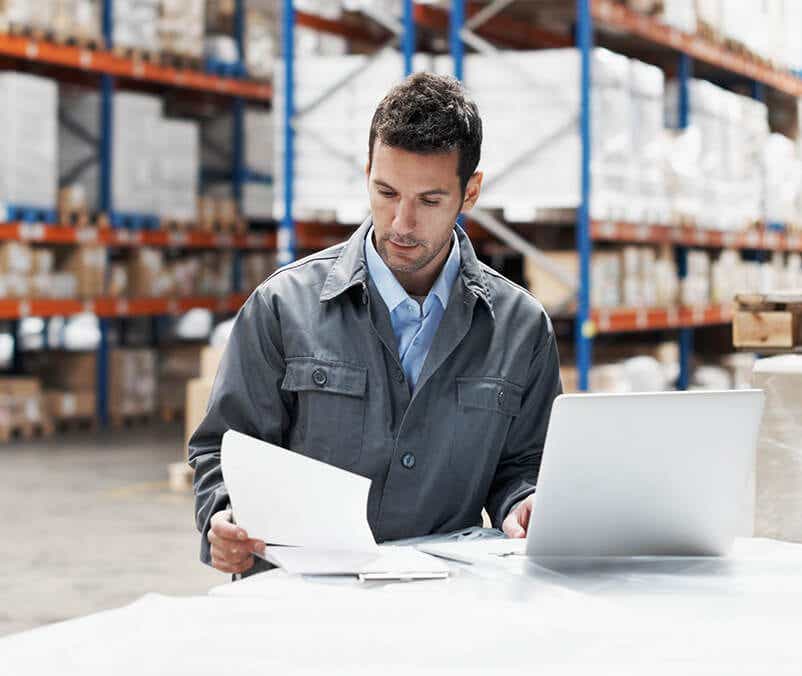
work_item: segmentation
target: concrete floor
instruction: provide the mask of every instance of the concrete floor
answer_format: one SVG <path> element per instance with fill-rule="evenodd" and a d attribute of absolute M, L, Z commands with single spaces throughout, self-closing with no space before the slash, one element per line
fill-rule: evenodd
<path fill-rule="evenodd" d="M 230 578 L 201 564 L 198 559 L 199 537 L 194 525 L 192 495 L 170 493 L 167 483 L 167 465 L 180 459 L 184 433 L 180 425 L 156 425 L 95 433 L 74 431 L 45 440 L 0 444 L 0 516 L 2 523 L 0 542 L 0 636 L 130 603 L 150 590 L 173 595 L 201 594 Z"/>

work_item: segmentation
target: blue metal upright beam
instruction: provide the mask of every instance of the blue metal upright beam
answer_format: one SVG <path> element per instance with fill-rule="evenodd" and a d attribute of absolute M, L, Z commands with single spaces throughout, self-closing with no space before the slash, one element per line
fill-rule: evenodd
<path fill-rule="evenodd" d="M 232 161 L 232 170 L 233 194 L 238 206 L 241 207 L 242 191 L 246 176 L 246 169 L 244 161 L 245 135 L 244 119 L 245 115 L 245 103 L 242 98 L 238 97 L 232 100 L 232 114 L 233 118 L 232 139 L 233 154 Z M 234 39 L 237 45 L 240 60 L 244 62 L 245 37 L 244 0 L 236 0 L 234 16 Z"/>
<path fill-rule="evenodd" d="M 407 76 L 413 73 L 414 67 L 414 56 L 416 49 L 416 28 L 414 18 L 414 0 L 403 0 L 403 25 L 402 46 L 404 61 L 404 71 Z"/>
<path fill-rule="evenodd" d="M 295 114 L 294 87 L 294 56 L 295 12 L 293 0 L 283 0 L 283 11 L 282 50 L 284 66 L 284 106 L 283 115 L 284 137 L 284 216 L 278 230 L 278 265 L 284 265 L 295 259 L 295 230 L 293 213 L 294 153 L 295 132 L 293 126 L 293 119 Z"/>
<path fill-rule="evenodd" d="M 99 194 L 99 209 L 107 214 L 112 222 L 113 207 L 112 170 L 113 108 L 113 102 L 115 81 L 113 77 L 102 74 L 100 85 Z M 99 321 L 100 339 L 96 355 L 96 407 L 98 420 L 101 426 L 108 425 L 108 404 L 109 320 L 102 317 Z M 104 0 L 102 19 L 103 36 L 109 49 L 113 46 L 113 0 Z"/>
<path fill-rule="evenodd" d="M 693 66 L 692 59 L 686 54 L 680 54 L 678 74 L 679 92 L 679 106 L 678 117 L 680 129 L 687 128 L 690 123 L 690 95 L 689 82 L 692 76 Z M 694 333 L 692 328 L 682 328 L 679 333 L 679 374 L 677 384 L 677 390 L 687 390 L 691 381 L 692 360 L 694 341 Z M 677 247 L 676 254 L 679 279 L 684 279 L 687 275 L 687 258 L 688 250 L 686 246 Z"/>
<path fill-rule="evenodd" d="M 464 0 L 452 0 L 449 27 L 449 36 L 450 50 L 454 64 L 454 76 L 459 80 L 463 80 L 464 64 L 464 44 L 461 35 L 465 19 L 465 9 Z"/>
<path fill-rule="evenodd" d="M 590 267 L 591 257 L 590 220 L 591 180 L 591 101 L 593 30 L 593 24 L 590 8 L 590 0 L 577 0 L 577 41 L 581 59 L 580 90 L 581 94 L 580 115 L 580 131 L 582 144 L 581 157 L 581 200 L 576 231 L 576 244 L 579 255 L 579 283 L 575 329 L 575 348 L 578 373 L 578 385 L 580 391 L 587 391 L 589 386 L 589 374 L 592 362 L 592 340 L 594 332 L 590 316 Z"/>

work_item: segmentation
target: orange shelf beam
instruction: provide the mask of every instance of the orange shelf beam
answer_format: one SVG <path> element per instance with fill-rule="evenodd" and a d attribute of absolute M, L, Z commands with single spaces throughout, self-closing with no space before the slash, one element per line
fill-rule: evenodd
<path fill-rule="evenodd" d="M 802 252 L 802 235 L 795 233 L 785 233 L 762 229 L 740 232 L 709 230 L 699 228 L 652 225 L 639 225 L 630 223 L 603 221 L 593 221 L 591 225 L 591 238 L 597 241 L 606 241 L 651 244 L 673 244 L 691 247 L 699 247 L 745 249 Z"/>
<path fill-rule="evenodd" d="M 357 26 L 350 25 L 340 20 L 328 19 L 318 15 L 301 11 L 296 11 L 296 25 L 301 26 L 325 33 L 336 35 L 350 39 L 368 42 L 377 42 L 377 36 L 374 34 Z"/>
<path fill-rule="evenodd" d="M 98 298 L 87 300 L 63 299 L 0 299 L 0 319 L 17 319 L 30 316 L 38 317 L 67 316 L 85 312 L 90 312 L 105 318 L 164 315 L 177 315 L 194 308 L 204 308 L 220 313 L 236 312 L 248 297 L 243 294 L 234 294 L 224 297 L 152 298 Z"/>
<path fill-rule="evenodd" d="M 732 322 L 733 312 L 732 307 L 727 305 L 693 307 L 683 306 L 667 308 L 634 308 L 596 309 L 591 312 L 591 317 L 596 333 L 603 334 L 639 331 L 699 327 L 726 324 Z"/>
<path fill-rule="evenodd" d="M 553 48 L 573 46 L 573 40 L 568 37 L 550 32 L 516 19 L 497 14 L 477 28 L 476 33 L 482 37 L 509 47 L 521 48 L 546 47 Z M 415 4 L 414 17 L 417 24 L 434 30 L 443 31 L 448 29 L 448 11 L 428 5 Z M 468 18 L 472 17 L 484 7 L 476 2 L 468 2 L 466 9 Z"/>
<path fill-rule="evenodd" d="M 591 12 L 596 22 L 606 27 L 624 31 L 640 37 L 653 43 L 669 47 L 704 62 L 764 83 L 790 95 L 797 97 L 802 96 L 802 80 L 789 71 L 771 67 L 754 59 L 734 52 L 721 45 L 696 35 L 688 34 L 666 25 L 646 15 L 637 12 L 614 0 L 591 0 Z"/>
<path fill-rule="evenodd" d="M 99 244 L 109 246 L 129 247 L 142 246 L 200 248 L 276 249 L 276 236 L 274 232 L 238 235 L 201 232 L 190 232 L 155 230 L 151 231 L 133 231 L 121 228 L 117 229 L 79 228 L 32 223 L 13 222 L 0 224 L 0 240 L 15 240 L 33 243 L 54 244 Z"/>
<path fill-rule="evenodd" d="M 214 76 L 200 71 L 174 68 L 123 57 L 106 50 L 96 50 L 57 44 L 16 35 L 0 34 L 0 55 L 21 59 L 26 61 L 63 67 L 91 73 L 104 74 L 177 88 L 209 92 L 221 95 L 241 97 L 254 100 L 269 101 L 272 96 L 272 86 L 266 83 Z"/>

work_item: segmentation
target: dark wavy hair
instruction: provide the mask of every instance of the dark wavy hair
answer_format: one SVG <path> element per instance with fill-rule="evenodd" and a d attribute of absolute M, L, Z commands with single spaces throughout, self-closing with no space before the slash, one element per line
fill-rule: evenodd
<path fill-rule="evenodd" d="M 377 138 L 385 145 L 421 154 L 444 153 L 459 150 L 458 171 L 463 195 L 470 178 L 479 164 L 482 138 L 482 124 L 476 104 L 470 99 L 460 82 L 453 77 L 423 73 L 415 73 L 391 89 L 377 107 L 372 120 L 369 138 L 369 163 L 372 163 L 373 149 Z"/>

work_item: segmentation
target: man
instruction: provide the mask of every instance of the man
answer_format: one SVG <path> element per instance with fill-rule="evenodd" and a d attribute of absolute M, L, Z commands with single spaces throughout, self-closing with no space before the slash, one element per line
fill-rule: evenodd
<path fill-rule="evenodd" d="M 221 436 L 229 428 L 281 445 L 372 479 L 367 518 L 378 542 L 449 531 L 480 524 L 482 508 L 510 537 L 525 537 L 552 401 L 561 391 L 557 349 L 550 321 L 540 304 L 530 294 L 479 262 L 465 233 L 455 225 L 458 214 L 470 211 L 479 197 L 483 175 L 477 171 L 483 130 L 477 108 L 454 78 L 416 73 L 390 91 L 375 112 L 370 131 L 367 173 L 371 215 L 348 241 L 280 269 L 252 294 L 238 314 L 213 388 L 206 417 L 190 441 L 190 462 L 195 469 L 197 525 L 202 534 L 201 559 L 226 573 L 254 572 L 253 552 L 265 546 L 233 523 L 220 468 Z"/>

